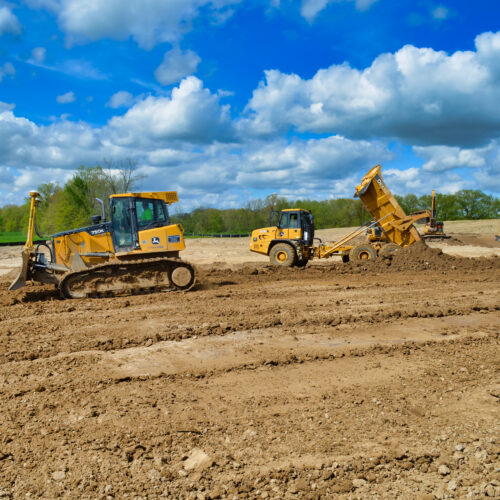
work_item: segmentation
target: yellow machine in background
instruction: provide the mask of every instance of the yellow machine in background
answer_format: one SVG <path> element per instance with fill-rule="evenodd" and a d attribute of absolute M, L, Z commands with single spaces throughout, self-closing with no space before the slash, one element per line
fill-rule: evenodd
<path fill-rule="evenodd" d="M 64 297 L 71 298 L 98 295 L 114 295 L 168 289 L 189 289 L 195 281 L 194 271 L 191 265 L 179 259 L 179 254 L 185 247 L 182 227 L 178 224 L 170 224 L 167 206 L 179 200 L 176 192 L 155 192 L 115 194 L 110 197 L 110 221 L 106 221 L 104 205 L 101 199 L 102 216 L 92 216 L 92 226 L 57 233 L 46 243 L 34 245 L 35 217 L 40 194 L 32 190 L 27 240 L 23 252 L 23 260 L 21 272 L 9 289 L 15 290 L 25 285 L 27 280 L 56 284 Z"/>
<path fill-rule="evenodd" d="M 433 238 L 450 238 L 444 232 L 444 222 L 436 220 L 436 195 L 434 190 L 432 190 L 431 201 L 431 207 L 430 216 L 428 222 L 424 228 L 424 236 L 426 239 Z"/>
<path fill-rule="evenodd" d="M 369 171 L 363 178 L 360 185 L 356 187 L 355 196 L 359 197 L 363 204 L 374 220 L 349 233 L 338 241 L 325 244 L 314 236 L 314 225 L 313 216 L 309 211 L 299 208 L 283 210 L 279 214 L 277 225 L 254 230 L 251 235 L 250 250 L 257 253 L 268 255 L 272 264 L 288 267 L 306 265 L 309 260 L 330 257 L 334 255 L 340 255 L 343 261 L 354 260 L 352 261 L 373 259 L 378 255 L 388 255 L 398 248 L 410 245 L 421 239 L 419 233 L 413 226 L 415 222 L 428 219 L 430 215 L 429 210 L 407 216 L 383 181 L 380 164 Z M 350 245 L 349 243 L 364 232 L 377 227 L 381 235 L 376 241 L 358 245 Z"/>

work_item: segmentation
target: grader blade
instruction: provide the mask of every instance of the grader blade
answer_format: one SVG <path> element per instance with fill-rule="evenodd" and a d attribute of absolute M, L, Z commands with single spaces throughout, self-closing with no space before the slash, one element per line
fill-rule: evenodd
<path fill-rule="evenodd" d="M 22 252 L 22 264 L 21 269 L 19 274 L 15 280 L 8 289 L 11 290 L 16 290 L 26 285 L 26 281 L 28 278 L 28 272 L 29 264 L 31 256 L 31 252 L 25 248 Z"/>

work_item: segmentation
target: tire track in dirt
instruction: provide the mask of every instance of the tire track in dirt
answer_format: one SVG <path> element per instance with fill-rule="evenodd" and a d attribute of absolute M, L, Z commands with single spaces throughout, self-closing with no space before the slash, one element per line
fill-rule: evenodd
<path fill-rule="evenodd" d="M 422 275 L 417 273 L 371 274 L 357 276 L 325 276 L 321 273 L 303 274 L 300 281 L 295 274 L 285 274 L 281 281 L 260 282 L 259 276 L 241 277 L 234 271 L 235 285 L 221 285 L 219 278 L 205 281 L 208 289 L 185 294 L 157 294 L 127 298 L 40 302 L 19 300 L 14 306 L 0 308 L 0 316 L 5 334 L 0 340 L 0 362 L 51 356 L 60 352 L 75 352 L 88 349 L 110 350 L 199 336 L 222 335 L 236 331 L 280 327 L 286 332 L 305 329 L 327 329 L 343 324 L 355 324 L 395 321 L 410 317 L 438 317 L 468 314 L 475 311 L 498 311 L 498 284 L 490 270 L 476 273 L 475 279 L 467 279 L 458 271 L 444 279 L 434 273 L 422 280 Z M 36 287 L 38 295 L 47 287 Z M 0 298 L 8 294 L 0 291 Z M 28 288 L 28 297 L 33 292 Z"/>

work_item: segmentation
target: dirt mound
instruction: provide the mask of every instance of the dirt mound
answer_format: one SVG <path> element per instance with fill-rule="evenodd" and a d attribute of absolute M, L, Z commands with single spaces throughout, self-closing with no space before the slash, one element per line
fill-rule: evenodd
<path fill-rule="evenodd" d="M 439 269 L 440 267 L 459 264 L 465 265 L 470 264 L 470 259 L 464 258 L 459 258 L 445 254 L 438 248 L 430 248 L 423 240 L 396 252 L 389 258 L 391 266 L 399 267 L 400 266 L 411 266 L 412 269 L 425 268 Z"/>
<path fill-rule="evenodd" d="M 352 262 L 345 264 L 335 264 L 334 269 L 341 272 L 387 272 L 422 271 L 431 270 L 435 271 L 464 270 L 462 271 L 481 269 L 497 269 L 500 264 L 498 257 L 484 258 L 473 258 L 457 257 L 443 253 L 441 249 L 428 247 L 425 242 L 421 241 L 408 247 L 400 249 L 387 257 L 382 258 L 378 258 L 372 261 L 358 262 Z"/>
<path fill-rule="evenodd" d="M 453 268 L 451 269 L 468 269 L 477 267 L 486 268 L 498 266 L 498 258 L 495 257 L 486 259 L 485 258 L 475 259 L 453 256 L 443 253 L 441 249 L 428 247 L 425 242 L 420 241 L 397 252 L 388 259 L 391 267 L 402 268 L 408 267 L 413 270 L 426 269 L 432 269 L 436 270 Z"/>

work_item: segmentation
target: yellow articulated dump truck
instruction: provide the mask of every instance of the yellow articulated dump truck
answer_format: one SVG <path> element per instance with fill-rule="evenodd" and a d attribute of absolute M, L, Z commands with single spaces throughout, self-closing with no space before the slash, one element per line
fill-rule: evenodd
<path fill-rule="evenodd" d="M 373 220 L 348 234 L 336 242 L 323 243 L 320 239 L 314 237 L 314 222 L 312 212 L 299 208 L 283 210 L 277 214 L 277 224 L 254 230 L 251 235 L 250 250 L 257 253 L 268 255 L 272 264 L 286 267 L 297 266 L 305 266 L 309 260 L 328 258 L 339 254 L 344 262 L 374 259 L 378 255 L 388 255 L 398 248 L 408 246 L 421 239 L 417 229 L 412 225 L 418 221 L 429 221 L 430 211 L 423 211 L 407 216 L 382 179 L 380 164 L 370 170 L 363 178 L 360 185 L 356 187 L 355 196 L 360 198 Z M 353 239 L 372 228 L 376 228 L 383 236 L 377 241 L 356 245 L 349 244 Z"/>
<path fill-rule="evenodd" d="M 108 296 L 141 293 L 171 289 L 189 289 L 195 281 L 194 268 L 189 264 L 179 259 L 179 254 L 185 247 L 182 225 L 169 223 L 168 205 L 178 201 L 177 192 L 153 192 L 114 194 L 109 197 L 110 221 L 106 221 L 104 203 L 98 199 L 102 207 L 102 215 L 93 216 L 91 226 L 55 233 L 48 242 L 35 245 L 33 239 L 36 228 L 35 221 L 37 207 L 40 202 L 40 195 L 35 191 L 30 191 L 31 199 L 27 239 L 22 255 L 23 260 L 20 274 L 11 286 L 10 290 L 21 288 L 29 280 L 56 285 L 64 298 L 80 298 L 92 296 Z"/>

